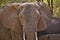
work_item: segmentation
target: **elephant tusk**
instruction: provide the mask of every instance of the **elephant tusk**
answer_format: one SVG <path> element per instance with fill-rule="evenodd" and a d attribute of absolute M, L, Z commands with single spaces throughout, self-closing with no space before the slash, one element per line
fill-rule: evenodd
<path fill-rule="evenodd" d="M 25 32 L 23 32 L 23 40 L 25 40 L 26 36 L 25 37 Z"/>
<path fill-rule="evenodd" d="M 35 36 L 36 40 L 38 40 L 37 33 L 38 32 L 35 32 Z"/>

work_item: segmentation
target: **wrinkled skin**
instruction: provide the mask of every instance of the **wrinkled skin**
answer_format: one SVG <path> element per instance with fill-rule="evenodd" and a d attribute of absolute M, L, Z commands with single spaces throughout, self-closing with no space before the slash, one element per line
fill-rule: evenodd
<path fill-rule="evenodd" d="M 22 40 L 23 39 L 22 36 L 22 32 L 25 32 L 27 39 L 28 40 L 35 40 L 35 32 L 39 31 L 43 31 L 47 29 L 45 28 L 47 28 L 45 19 L 46 17 L 42 17 L 45 15 L 41 16 L 42 14 L 42 12 L 40 13 L 41 8 L 40 7 L 37 3 L 28 3 L 24 4 L 26 3 L 18 4 L 20 3 L 16 4 L 14 3 L 12 4 L 8 4 L 4 9 L 2 13 L 3 14 L 2 17 L 2 21 L 3 27 L 4 27 L 10 30 L 12 40 Z M 43 9 L 42 11 L 44 12 Z M 48 17 L 47 14 L 46 16 Z M 47 18 L 47 19 L 48 19 L 49 18 Z"/>

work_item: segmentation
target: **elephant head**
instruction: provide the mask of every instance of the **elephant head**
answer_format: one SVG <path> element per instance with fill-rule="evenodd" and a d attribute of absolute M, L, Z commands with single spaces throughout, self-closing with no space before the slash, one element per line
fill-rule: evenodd
<path fill-rule="evenodd" d="M 18 8 L 22 8 L 19 14 L 19 18 L 21 23 L 22 26 L 23 24 L 23 32 L 26 36 L 26 39 L 29 40 L 37 40 L 37 31 L 42 31 L 46 29 L 46 27 L 44 19 L 42 19 L 43 17 L 41 19 L 41 14 L 39 13 L 39 9 L 40 9 L 39 5 L 34 3 L 25 3 L 21 4 L 22 5 Z"/>
<path fill-rule="evenodd" d="M 9 5 L 5 7 L 2 13 L 2 23 L 4 27 L 11 30 L 12 31 L 10 31 L 12 36 L 12 40 L 22 40 L 22 32 L 25 33 L 26 37 L 27 40 L 36 40 L 37 39 L 36 35 L 37 37 L 36 33 L 37 35 L 37 31 L 42 31 L 46 29 L 47 28 L 46 25 L 45 19 L 42 17 L 39 10 L 40 10 L 40 6 L 36 3 L 24 3 L 18 4 L 20 3 L 16 4 L 18 3 L 15 4 L 14 2 L 13 4 L 9 4 Z"/>

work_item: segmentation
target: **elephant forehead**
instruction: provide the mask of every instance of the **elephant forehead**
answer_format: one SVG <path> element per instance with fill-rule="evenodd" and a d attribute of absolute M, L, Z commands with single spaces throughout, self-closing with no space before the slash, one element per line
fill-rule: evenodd
<path fill-rule="evenodd" d="M 18 8 L 21 9 L 21 8 L 24 9 L 25 7 L 31 5 L 29 6 L 33 6 L 37 9 L 38 9 L 41 7 L 36 3 L 21 3 Z"/>

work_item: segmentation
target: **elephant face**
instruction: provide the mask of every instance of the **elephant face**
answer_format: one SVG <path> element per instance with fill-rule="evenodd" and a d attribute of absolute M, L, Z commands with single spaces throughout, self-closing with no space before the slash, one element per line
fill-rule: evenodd
<path fill-rule="evenodd" d="M 40 16 L 39 12 L 36 8 L 35 6 L 34 8 L 34 4 L 30 4 L 32 3 L 28 4 L 23 4 L 25 5 L 22 4 L 24 9 L 20 12 L 19 17 L 20 20 L 22 25 L 26 27 L 23 27 L 23 30 L 27 30 L 28 32 L 27 28 L 28 29 L 30 30 L 31 29 L 29 28 L 34 29 L 34 31 L 36 31 L 37 25 L 40 18 Z M 29 27 L 30 25 L 30 28 Z"/>
<path fill-rule="evenodd" d="M 37 26 L 39 25 L 40 28 L 40 32 L 41 30 L 45 30 L 45 25 L 44 25 L 44 22 L 41 20 L 41 15 L 40 16 L 39 9 L 40 8 L 39 5 L 33 3 L 24 3 L 20 6 L 20 8 L 23 7 L 23 9 L 20 11 L 20 13 L 19 13 L 19 18 L 22 25 L 23 25 L 23 32 L 25 32 L 27 37 L 27 40 L 35 40 L 35 32 L 37 32 L 38 28 Z M 41 24 L 44 26 L 41 26 Z M 42 22 L 41 21 L 42 21 Z M 41 22 L 41 23 L 40 23 Z"/>
<path fill-rule="evenodd" d="M 41 15 L 39 11 L 40 11 L 40 6 L 36 3 L 22 3 L 24 4 L 20 5 L 19 9 L 20 8 L 19 18 L 21 22 L 22 25 L 27 27 L 30 26 L 34 26 L 36 32 L 36 27 L 40 30 L 38 31 L 45 30 L 46 26 L 45 19 L 41 16 L 42 12 Z M 42 18 L 43 18 L 43 19 L 42 20 Z M 25 29 L 25 28 L 24 27 L 24 29 Z"/>

